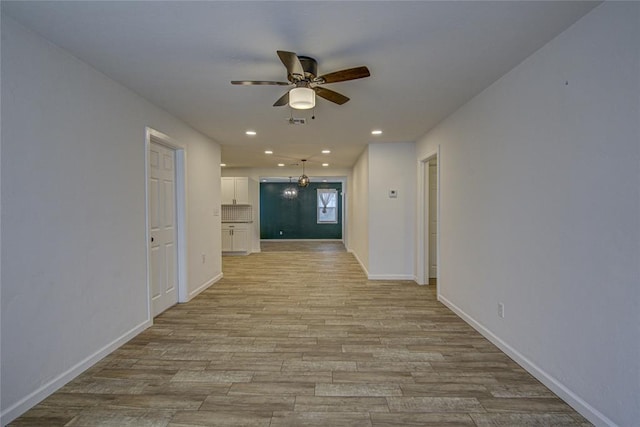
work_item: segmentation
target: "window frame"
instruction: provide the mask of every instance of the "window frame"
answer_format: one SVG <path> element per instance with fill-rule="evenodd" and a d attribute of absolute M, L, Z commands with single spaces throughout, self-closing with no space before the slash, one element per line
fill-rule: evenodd
<path fill-rule="evenodd" d="M 316 220 L 317 224 L 338 224 L 338 205 L 339 207 L 338 199 L 339 191 L 334 188 L 317 188 L 316 199 Z M 324 193 L 334 194 L 333 198 L 334 206 L 328 204 L 325 209 L 333 209 L 333 220 L 321 220 L 321 209 L 325 208 L 321 201 L 320 195 Z"/>

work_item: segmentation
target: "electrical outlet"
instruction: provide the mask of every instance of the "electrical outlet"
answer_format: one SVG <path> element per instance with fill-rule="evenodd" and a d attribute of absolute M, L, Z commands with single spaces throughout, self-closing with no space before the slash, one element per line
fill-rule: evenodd
<path fill-rule="evenodd" d="M 498 315 L 500 318 L 504 318 L 505 314 L 504 313 L 504 304 L 502 303 L 498 303 Z"/>
<path fill-rule="evenodd" d="M 201 254 L 202 260 L 203 265 L 206 261 L 206 256 L 203 252 L 202 256 Z"/>

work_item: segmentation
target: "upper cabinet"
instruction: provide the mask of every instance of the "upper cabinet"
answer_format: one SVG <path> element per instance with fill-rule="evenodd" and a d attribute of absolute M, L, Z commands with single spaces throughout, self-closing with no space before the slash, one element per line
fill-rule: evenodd
<path fill-rule="evenodd" d="M 248 177 L 221 177 L 221 204 L 250 204 L 249 197 L 249 184 Z"/>

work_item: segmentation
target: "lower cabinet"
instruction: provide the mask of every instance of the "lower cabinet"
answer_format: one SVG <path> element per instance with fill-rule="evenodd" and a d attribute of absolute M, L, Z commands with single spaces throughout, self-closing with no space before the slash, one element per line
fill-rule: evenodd
<path fill-rule="evenodd" d="M 243 252 L 247 253 L 249 250 L 249 233 L 247 224 L 232 224 L 222 223 L 222 252 Z"/>

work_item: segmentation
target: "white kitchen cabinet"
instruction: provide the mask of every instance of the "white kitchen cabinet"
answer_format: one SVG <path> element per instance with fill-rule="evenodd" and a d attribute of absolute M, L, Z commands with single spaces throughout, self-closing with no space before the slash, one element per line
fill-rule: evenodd
<path fill-rule="evenodd" d="M 222 223 L 222 252 L 249 252 L 249 238 L 248 224 L 244 224 Z"/>
<path fill-rule="evenodd" d="M 221 204 L 233 205 L 234 204 L 250 204 L 249 199 L 249 184 L 248 177 L 221 177 Z"/>

